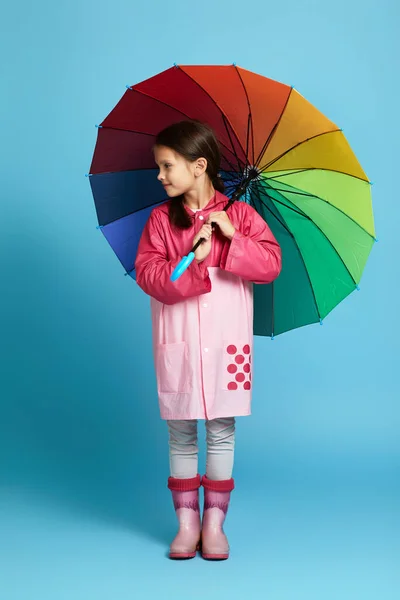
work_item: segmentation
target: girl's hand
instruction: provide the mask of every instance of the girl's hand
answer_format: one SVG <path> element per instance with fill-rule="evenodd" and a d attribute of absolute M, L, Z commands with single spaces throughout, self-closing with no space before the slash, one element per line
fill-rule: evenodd
<path fill-rule="evenodd" d="M 212 240 L 212 229 L 211 224 L 204 224 L 197 234 L 194 238 L 192 247 L 197 243 L 200 238 L 204 238 L 204 240 L 200 246 L 196 249 L 195 253 L 195 257 L 198 262 L 202 262 L 209 254 L 211 250 Z"/>
<path fill-rule="evenodd" d="M 230 240 L 232 239 L 236 230 L 232 224 L 225 210 L 218 212 L 214 212 L 209 215 L 207 222 L 207 224 L 215 223 L 219 228 L 222 234 Z"/>

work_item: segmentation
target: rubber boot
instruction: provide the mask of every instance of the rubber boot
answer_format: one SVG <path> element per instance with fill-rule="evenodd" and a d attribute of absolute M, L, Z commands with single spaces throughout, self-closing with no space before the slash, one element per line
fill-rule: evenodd
<path fill-rule="evenodd" d="M 202 484 L 204 488 L 204 509 L 202 523 L 202 557 L 211 560 L 224 560 L 229 558 L 229 546 L 227 538 L 223 530 L 223 525 L 227 513 L 230 500 L 230 494 L 234 487 L 234 479 L 218 481 L 212 480 L 203 475 Z"/>
<path fill-rule="evenodd" d="M 179 530 L 170 547 L 169 556 L 172 559 L 186 559 L 195 557 L 196 553 L 200 548 L 201 529 L 201 525 L 199 505 L 199 488 L 201 484 L 200 474 L 195 477 L 190 479 L 168 478 L 168 487 L 171 491 L 175 510 L 179 523 Z"/>

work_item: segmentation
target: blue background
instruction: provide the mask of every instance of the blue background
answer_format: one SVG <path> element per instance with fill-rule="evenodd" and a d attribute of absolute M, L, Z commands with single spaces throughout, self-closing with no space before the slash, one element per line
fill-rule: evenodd
<path fill-rule="evenodd" d="M 65 0 L 54 3 L 7 3 L 2 15 L 1 273 L 2 361 L 0 432 L 0 597 L 5 600 L 48 600 L 173 597 L 190 592 L 192 598 L 270 598 L 274 600 L 394 599 L 399 588 L 394 566 L 399 563 L 399 340 L 398 225 L 400 213 L 396 181 L 398 161 L 398 4 L 394 1 L 357 0 L 264 2 L 149 2 Z M 274 339 L 255 338 L 253 417 L 237 419 L 235 489 L 225 527 L 232 547 L 229 562 L 208 563 L 198 558 L 181 564 L 167 560 L 167 548 L 177 528 L 167 485 L 168 467 L 167 427 L 159 417 L 152 358 L 149 300 L 124 272 L 98 229 L 88 178 L 83 177 L 89 168 L 99 123 L 124 93 L 125 88 L 174 64 L 236 64 L 294 86 L 342 129 L 372 182 L 378 244 L 373 248 L 360 287 L 323 322 Z M 204 457 L 204 423 L 200 423 L 203 465 Z"/>

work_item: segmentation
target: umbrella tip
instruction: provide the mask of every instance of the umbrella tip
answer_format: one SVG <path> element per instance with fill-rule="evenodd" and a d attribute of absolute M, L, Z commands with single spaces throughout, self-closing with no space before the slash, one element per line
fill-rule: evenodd
<path fill-rule="evenodd" d="M 272 334 L 271 337 L 271 341 L 274 341 L 274 334 Z"/>
<path fill-rule="evenodd" d="M 374 238 L 375 243 L 376 242 L 379 242 L 379 239 L 378 238 Z"/>
<path fill-rule="evenodd" d="M 128 89 L 132 90 L 132 86 L 126 85 L 126 89 Z"/>
<path fill-rule="evenodd" d="M 320 318 L 320 323 L 321 327 L 323 324 L 323 320 L 324 319 Z"/>
<path fill-rule="evenodd" d="M 99 225 L 95 227 L 97 228 L 95 229 L 101 229 L 105 226 Z"/>
<path fill-rule="evenodd" d="M 179 68 L 177 63 L 173 63 L 173 65 L 175 68 Z"/>
<path fill-rule="evenodd" d="M 235 67 L 238 65 L 236 64 L 238 63 L 234 62 L 231 64 Z"/>
<path fill-rule="evenodd" d="M 360 291 L 360 288 L 357 284 L 356 286 L 356 290 L 359 291 Z"/>
<path fill-rule="evenodd" d="M 103 128 L 103 126 L 96 124 L 95 127 L 98 128 Z"/>

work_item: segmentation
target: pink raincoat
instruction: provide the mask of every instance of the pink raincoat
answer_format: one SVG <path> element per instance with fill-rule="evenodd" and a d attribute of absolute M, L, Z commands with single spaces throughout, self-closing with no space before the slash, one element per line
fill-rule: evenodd
<path fill-rule="evenodd" d="M 265 284 L 274 280 L 281 271 L 281 252 L 278 244 L 266 223 L 253 208 L 244 202 L 236 201 L 228 210 L 228 215 L 236 231 L 231 242 L 216 229 L 213 234 L 211 251 L 207 258 L 198 264 L 195 259 L 177 281 L 171 282 L 170 275 L 182 257 L 190 253 L 194 236 L 206 221 L 211 212 L 222 211 L 229 199 L 218 191 L 204 209 L 195 212 L 185 207 L 193 222 L 193 226 L 185 230 L 172 229 L 168 217 L 169 201 L 153 209 L 142 234 L 135 264 L 138 284 L 151 298 L 154 355 L 161 419 L 212 419 L 221 417 L 250 415 L 251 411 L 251 388 L 253 333 L 253 283 Z"/>

